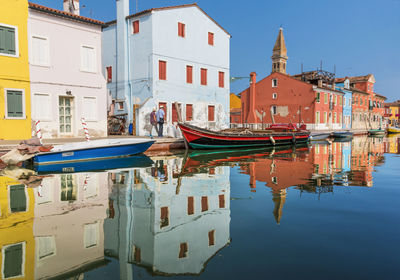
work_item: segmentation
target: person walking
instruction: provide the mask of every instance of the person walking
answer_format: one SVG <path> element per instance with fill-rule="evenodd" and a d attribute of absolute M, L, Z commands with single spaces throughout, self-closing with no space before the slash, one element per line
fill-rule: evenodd
<path fill-rule="evenodd" d="M 159 126 L 158 129 L 158 135 L 159 137 L 163 137 L 163 127 L 165 115 L 164 108 L 165 107 L 161 106 L 160 107 L 156 114 L 157 122 Z"/>
<path fill-rule="evenodd" d="M 158 136 L 157 118 L 156 115 L 156 108 L 153 108 L 152 112 L 150 114 L 150 137 L 152 137 L 152 132 L 154 126 L 155 129 Z"/>

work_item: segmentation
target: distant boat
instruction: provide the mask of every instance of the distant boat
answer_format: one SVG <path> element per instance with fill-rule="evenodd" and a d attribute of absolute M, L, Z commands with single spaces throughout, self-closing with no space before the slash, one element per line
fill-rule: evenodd
<path fill-rule="evenodd" d="M 386 133 L 386 131 L 382 129 L 372 129 L 368 130 L 368 135 L 373 136 L 384 136 Z"/>
<path fill-rule="evenodd" d="M 387 130 L 387 131 L 389 134 L 400 133 L 400 128 L 398 127 L 389 127 Z"/>
<path fill-rule="evenodd" d="M 331 135 L 331 133 L 314 133 L 316 134 L 311 134 L 310 137 L 310 141 L 320 141 L 328 139 Z"/>
<path fill-rule="evenodd" d="M 33 161 L 34 165 L 65 165 L 66 163 L 87 162 L 101 161 L 111 159 L 131 156 L 145 152 L 155 141 L 141 138 L 113 138 L 111 139 L 104 139 L 89 141 L 72 143 L 54 146 L 49 152 L 43 152 L 35 155 Z"/>
<path fill-rule="evenodd" d="M 349 131 L 334 131 L 332 134 L 333 137 L 336 138 L 351 138 L 353 137 L 353 133 Z"/>
<path fill-rule="evenodd" d="M 184 123 L 178 123 L 186 142 L 192 149 L 211 149 L 255 147 L 269 147 L 281 145 L 291 145 L 308 142 L 309 138 L 310 132 L 306 130 L 300 130 L 288 132 L 265 130 L 254 131 L 246 130 L 240 132 L 236 131 L 212 131 Z"/>

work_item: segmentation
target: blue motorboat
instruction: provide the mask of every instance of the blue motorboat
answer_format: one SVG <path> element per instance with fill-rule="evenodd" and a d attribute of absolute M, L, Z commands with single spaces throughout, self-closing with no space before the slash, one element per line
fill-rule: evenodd
<path fill-rule="evenodd" d="M 145 152 L 145 151 L 156 141 L 142 138 L 111 138 L 107 139 L 103 139 L 83 142 L 72 143 L 54 146 L 49 152 L 43 152 L 35 155 L 33 161 L 35 166 L 50 165 L 65 165 L 70 163 L 87 162 L 101 161 L 125 157 L 127 157 Z"/>

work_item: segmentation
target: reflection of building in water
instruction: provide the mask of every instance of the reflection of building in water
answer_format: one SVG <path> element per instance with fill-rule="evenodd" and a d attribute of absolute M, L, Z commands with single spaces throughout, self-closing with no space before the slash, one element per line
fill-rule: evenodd
<path fill-rule="evenodd" d="M 0 249 L 1 279 L 7 279 L 11 278 L 15 279 L 33 279 L 34 269 L 34 258 L 35 244 L 33 234 L 34 200 L 33 189 L 29 188 L 15 180 L 4 176 L 0 176 Z"/>
<path fill-rule="evenodd" d="M 41 187 L 35 189 L 35 217 L 33 229 L 36 244 L 35 257 L 35 278 L 64 277 L 80 273 L 104 263 L 104 242 L 103 225 L 108 205 L 108 190 L 107 179 L 108 173 L 92 173 L 88 174 L 78 173 L 74 174 L 55 175 L 43 179 Z"/>
<path fill-rule="evenodd" d="M 184 274 L 199 274 L 205 268 L 205 264 L 222 248 L 229 243 L 230 205 L 230 194 L 229 167 L 221 166 L 210 168 L 208 173 L 193 174 L 189 177 L 179 177 L 178 172 L 182 165 L 182 159 L 157 160 L 154 168 L 132 170 L 115 174 L 111 174 L 112 188 L 109 217 L 105 223 L 105 246 L 107 254 L 119 259 L 121 279 L 131 279 L 133 275 L 132 263 L 146 267 L 151 273 L 167 275 Z"/>
<path fill-rule="evenodd" d="M 250 186 L 253 192 L 255 191 L 256 185 L 256 181 L 263 182 L 272 189 L 274 206 L 273 213 L 277 223 L 280 223 L 282 215 L 282 211 L 286 198 L 287 188 L 289 187 L 307 184 L 312 176 L 313 170 L 313 164 L 309 160 L 308 147 L 303 150 L 292 151 L 285 151 L 281 154 L 277 153 L 269 158 L 257 158 L 255 162 L 250 162 L 242 165 L 241 168 L 245 174 L 250 174 Z"/>
<path fill-rule="evenodd" d="M 385 152 L 388 153 L 396 154 L 400 154 L 400 137 L 397 135 L 387 135 L 389 136 L 385 139 L 386 141 L 384 142 L 385 148 Z"/>

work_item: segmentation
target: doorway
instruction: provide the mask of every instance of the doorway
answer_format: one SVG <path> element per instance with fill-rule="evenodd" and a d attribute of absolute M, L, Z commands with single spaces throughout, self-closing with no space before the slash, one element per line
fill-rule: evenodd
<path fill-rule="evenodd" d="M 59 130 L 60 134 L 72 134 L 72 128 L 73 108 L 73 97 L 66 97 L 60 96 L 59 99 Z"/>

